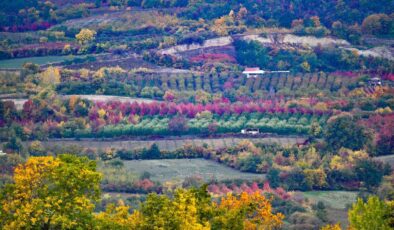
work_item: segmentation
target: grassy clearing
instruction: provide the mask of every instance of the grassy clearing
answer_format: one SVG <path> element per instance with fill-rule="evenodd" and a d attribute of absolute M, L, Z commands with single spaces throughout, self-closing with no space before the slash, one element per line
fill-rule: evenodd
<path fill-rule="evenodd" d="M 212 179 L 219 180 L 219 181 L 231 179 L 253 180 L 256 179 L 264 179 L 266 175 L 260 174 L 245 173 L 225 166 L 215 162 L 203 159 L 176 159 L 172 160 L 146 160 L 124 161 L 125 168 L 131 172 L 140 175 L 145 172 L 150 172 L 152 181 L 158 181 L 162 182 L 169 181 L 177 181 L 182 182 L 185 178 L 193 176 L 200 176 L 203 180 L 208 181 Z"/>
<path fill-rule="evenodd" d="M 340 191 L 311 191 L 309 192 L 303 192 L 304 197 L 309 199 L 310 203 L 316 203 L 322 201 L 326 205 L 327 215 L 328 220 L 334 223 L 340 222 L 342 227 L 345 230 L 349 224 L 347 216 L 347 209 L 352 203 L 356 202 L 358 192 Z"/>
<path fill-rule="evenodd" d="M 340 191 L 312 191 L 308 192 L 303 192 L 303 195 L 307 198 L 313 202 L 323 201 L 328 207 L 335 209 L 344 210 L 349 205 L 355 202 L 357 197 L 358 192 Z"/>
<path fill-rule="evenodd" d="M 77 56 L 42 56 L 44 57 L 39 57 L 19 58 L 3 60 L 0 60 L 0 68 L 6 68 L 4 69 L 11 68 L 11 69 L 18 68 L 22 68 L 23 64 L 29 62 L 40 65 L 56 63 L 65 61 L 66 60 L 71 60 Z"/>

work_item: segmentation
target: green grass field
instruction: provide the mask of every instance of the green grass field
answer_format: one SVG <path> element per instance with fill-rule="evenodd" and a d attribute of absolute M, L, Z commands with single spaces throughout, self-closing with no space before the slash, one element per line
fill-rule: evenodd
<path fill-rule="evenodd" d="M 322 201 L 323 202 L 328 206 L 334 209 L 344 209 L 349 205 L 355 202 L 357 197 L 357 192 L 339 191 L 311 191 L 309 192 L 304 192 L 302 193 L 305 197 L 314 202 Z"/>
<path fill-rule="evenodd" d="M 356 202 L 358 192 L 342 191 L 310 191 L 308 192 L 302 192 L 305 198 L 308 198 L 311 203 L 316 203 L 322 201 L 326 206 L 327 216 L 328 220 L 334 223 L 339 222 L 344 230 L 347 228 L 349 224 L 347 216 L 347 209 L 352 203 Z"/>
<path fill-rule="evenodd" d="M 19 58 L 3 60 L 0 60 L 0 68 L 5 68 L 5 69 L 9 68 L 11 69 L 18 68 L 22 68 L 23 64 L 29 62 L 40 65 L 55 63 L 73 59 L 76 56 L 42 56 L 44 57 L 39 57 Z"/>
<path fill-rule="evenodd" d="M 260 179 L 264 179 L 266 175 L 260 174 L 245 173 L 239 171 L 215 162 L 203 159 L 176 159 L 172 160 L 142 160 L 124 161 L 125 168 L 131 172 L 140 175 L 145 172 L 150 172 L 152 181 L 158 181 L 162 182 L 169 181 L 177 181 L 182 182 L 186 178 L 192 176 L 199 176 L 206 181 L 213 179 L 219 180 L 236 179 L 251 180 Z"/>

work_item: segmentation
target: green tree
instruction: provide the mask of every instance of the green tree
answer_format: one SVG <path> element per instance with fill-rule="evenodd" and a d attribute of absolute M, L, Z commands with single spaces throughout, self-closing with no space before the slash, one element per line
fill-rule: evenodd
<path fill-rule="evenodd" d="M 316 138 L 320 137 L 320 136 L 322 132 L 322 128 L 318 122 L 313 122 L 311 125 L 309 130 L 308 133 L 311 138 Z"/>
<path fill-rule="evenodd" d="M 371 145 L 372 141 L 372 135 L 362 126 L 357 123 L 353 116 L 346 114 L 341 114 L 343 115 L 336 116 L 329 119 L 324 133 L 324 137 L 330 149 L 336 151 L 342 147 L 354 150 L 359 150 Z"/>
<path fill-rule="evenodd" d="M 276 169 L 277 168 L 273 168 L 269 170 L 267 174 L 267 179 L 269 182 L 271 187 L 272 186 L 274 188 L 279 187 L 280 183 L 280 170 Z"/>
<path fill-rule="evenodd" d="M 384 167 L 382 163 L 380 162 L 375 161 L 367 159 L 363 159 L 358 161 L 355 166 L 355 173 L 358 179 L 362 182 L 365 187 L 370 189 L 374 187 L 376 187 L 380 185 L 383 179 L 384 173 Z"/>
<path fill-rule="evenodd" d="M 23 152 L 23 145 L 21 139 L 18 137 L 12 136 L 9 141 L 4 144 L 4 150 L 5 148 L 7 152 L 8 151 L 19 153 L 19 154 Z"/>
<path fill-rule="evenodd" d="M 161 155 L 161 152 L 157 144 L 155 143 L 151 145 L 151 147 L 147 150 L 143 151 L 142 158 L 145 159 L 160 159 Z"/>
<path fill-rule="evenodd" d="M 348 217 L 350 224 L 351 229 L 366 230 L 385 230 L 394 229 L 390 225 L 390 220 L 386 217 L 390 216 L 391 209 L 388 203 L 381 200 L 376 196 L 369 197 L 367 202 L 365 202 L 359 198 L 356 203 L 354 203 L 352 207 L 348 213 Z"/>

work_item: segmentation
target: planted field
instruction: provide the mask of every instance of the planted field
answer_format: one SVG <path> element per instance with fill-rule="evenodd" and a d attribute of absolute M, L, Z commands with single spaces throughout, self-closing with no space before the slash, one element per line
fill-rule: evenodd
<path fill-rule="evenodd" d="M 288 135 L 292 134 L 297 135 L 306 135 L 310 129 L 310 125 L 313 121 L 317 121 L 323 126 L 327 118 L 326 116 L 296 115 L 283 115 L 257 114 L 254 117 L 250 116 L 234 114 L 230 116 L 223 116 L 211 118 L 194 118 L 187 121 L 187 125 L 188 129 L 183 130 L 179 134 L 185 135 L 206 134 L 208 131 L 209 125 L 213 123 L 217 124 L 217 129 L 216 133 L 239 133 L 244 127 L 257 128 L 263 133 L 273 133 L 281 135 Z M 89 130 L 79 130 L 74 133 L 73 136 L 65 136 L 68 137 L 91 138 L 110 138 L 122 136 L 158 135 L 173 135 L 169 131 L 169 124 L 172 118 L 168 117 L 152 116 L 154 117 L 144 116 L 138 124 L 120 124 L 114 125 L 110 124 L 102 127 L 96 132 L 92 132 Z"/>
<path fill-rule="evenodd" d="M 76 91 L 78 87 L 82 87 L 93 92 L 97 90 L 97 87 L 105 87 L 105 81 L 117 80 L 119 86 L 136 88 L 136 95 L 139 96 L 147 97 L 146 92 L 153 87 L 157 88 L 162 93 L 168 90 L 187 92 L 197 91 L 202 89 L 207 92 L 212 93 L 227 91 L 231 88 L 236 90 L 241 89 L 246 90 L 246 93 L 251 94 L 255 92 L 263 91 L 267 92 L 274 88 L 280 94 L 288 95 L 298 94 L 302 95 L 306 93 L 305 89 L 315 89 L 327 91 L 336 92 L 341 88 L 355 83 L 359 79 L 357 76 L 351 77 L 346 76 L 320 73 L 300 74 L 268 74 L 261 78 L 252 78 L 246 79 L 246 77 L 235 73 L 225 74 L 207 74 L 181 73 L 171 74 L 167 73 L 159 74 L 155 72 L 153 73 L 125 73 L 118 76 L 110 76 L 103 82 L 99 84 L 93 85 L 89 82 L 81 81 L 75 82 L 75 79 L 62 79 L 63 82 L 58 86 L 57 91 L 63 94 L 71 94 Z M 124 95 L 122 91 L 116 91 L 117 95 Z"/>
<path fill-rule="evenodd" d="M 169 181 L 183 181 L 185 178 L 193 176 L 200 176 L 204 181 L 214 180 L 218 180 L 220 181 L 225 180 L 240 179 L 247 180 L 264 179 L 266 175 L 260 174 L 246 173 L 233 169 L 212 161 L 201 159 L 176 159 L 172 160 L 142 160 L 124 161 L 125 168 L 129 171 L 140 175 L 146 172 L 150 172 L 152 181 L 158 181 L 162 182 Z"/>
<path fill-rule="evenodd" d="M 23 64 L 27 63 L 28 62 L 36 64 L 41 65 L 56 63 L 62 62 L 67 60 L 71 60 L 76 56 L 44 56 L 42 57 L 38 57 L 20 58 L 14 59 L 0 60 L 0 68 L 9 69 L 15 69 L 22 68 Z"/>
<path fill-rule="evenodd" d="M 104 149 L 108 148 L 132 150 L 145 148 L 149 148 L 152 144 L 156 143 L 160 150 L 171 151 L 182 148 L 184 145 L 189 144 L 196 146 L 202 146 L 205 144 L 213 148 L 217 148 L 228 147 L 233 146 L 244 140 L 249 140 L 254 143 L 273 144 L 278 144 L 284 146 L 288 146 L 304 142 L 306 138 L 300 137 L 276 137 L 254 138 L 247 138 L 229 137 L 227 138 L 218 138 L 210 139 L 196 138 L 174 139 L 144 141 L 142 140 L 121 140 L 117 141 L 111 140 L 82 140 L 78 141 L 72 140 L 56 140 L 42 141 L 43 145 L 48 147 L 63 146 L 79 146 L 85 148 L 89 148 Z"/>

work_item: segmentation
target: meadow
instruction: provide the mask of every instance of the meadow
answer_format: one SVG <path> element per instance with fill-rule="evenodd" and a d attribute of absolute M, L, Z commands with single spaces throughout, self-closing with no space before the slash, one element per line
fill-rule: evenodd
<path fill-rule="evenodd" d="M 328 220 L 334 222 L 340 222 L 341 226 L 345 229 L 347 228 L 349 224 L 348 220 L 346 216 L 348 210 L 351 206 L 357 200 L 358 192 L 344 191 L 310 191 L 306 192 L 302 192 L 303 196 L 307 199 L 313 204 L 315 204 L 320 201 L 323 202 L 326 207 L 327 215 Z"/>
<path fill-rule="evenodd" d="M 203 159 L 173 159 L 169 160 L 165 159 L 166 160 L 143 160 L 123 161 L 126 170 L 136 174 L 141 175 L 145 172 L 149 172 L 153 181 L 161 181 L 159 182 L 173 181 L 182 182 L 186 178 L 195 176 L 200 177 L 207 182 L 211 180 L 218 180 L 218 181 L 239 179 L 242 180 L 249 180 L 264 179 L 266 175 L 241 172 L 239 171 L 215 162 Z"/>
<path fill-rule="evenodd" d="M 45 65 L 49 64 L 60 63 L 67 60 L 71 60 L 75 58 L 75 56 L 70 55 L 68 56 L 48 56 L 36 57 L 18 58 L 12 59 L 0 60 L 0 68 L 5 69 L 21 69 L 25 63 L 31 63 L 39 65 Z"/>

